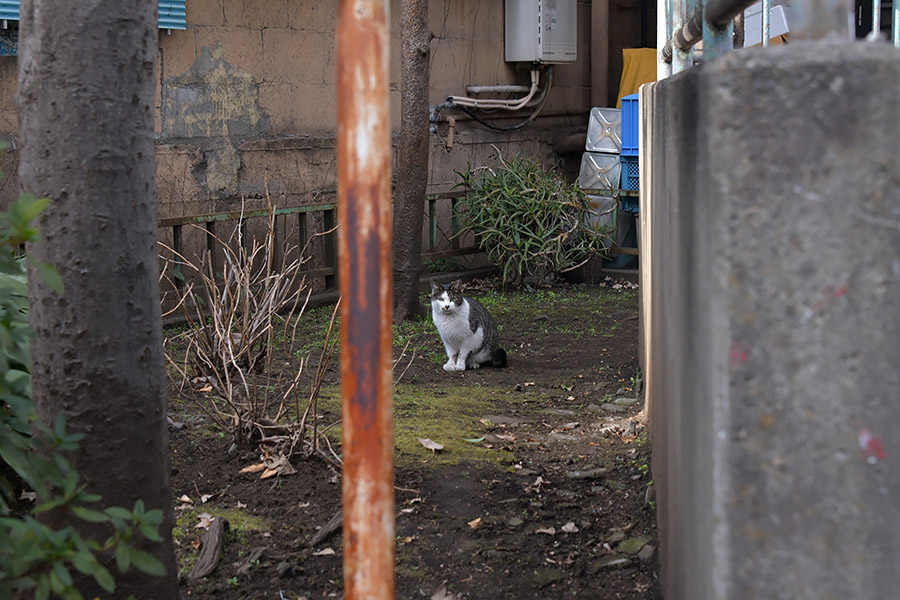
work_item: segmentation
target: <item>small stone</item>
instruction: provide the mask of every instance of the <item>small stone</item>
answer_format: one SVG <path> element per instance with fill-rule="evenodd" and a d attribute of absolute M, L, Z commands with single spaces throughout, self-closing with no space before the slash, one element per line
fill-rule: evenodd
<path fill-rule="evenodd" d="M 656 548 L 652 545 L 648 544 L 643 547 L 637 554 L 638 558 L 641 562 L 646 562 L 650 560 L 653 556 Z"/>
<path fill-rule="evenodd" d="M 539 501 L 533 501 L 529 503 L 529 507 L 533 509 L 538 509 L 543 507 L 543 503 Z"/>
<path fill-rule="evenodd" d="M 631 559 L 618 555 L 613 554 L 599 559 L 591 563 L 587 568 L 587 573 L 593 575 L 602 570 L 619 568 L 623 568 L 631 565 L 632 563 Z"/>
<path fill-rule="evenodd" d="M 611 545 L 620 542 L 625 539 L 625 532 L 621 530 L 614 530 L 610 536 L 606 541 Z"/>
<path fill-rule="evenodd" d="M 548 439 L 558 441 L 579 441 L 581 438 L 577 436 L 570 435 L 557 432 L 552 432 L 548 435 Z"/>
<path fill-rule="evenodd" d="M 570 471 L 566 473 L 566 477 L 572 479 L 591 479 L 599 477 L 609 471 L 603 467 L 598 467 L 592 469 L 584 470 Z"/>
<path fill-rule="evenodd" d="M 639 536 L 641 537 L 630 538 L 619 543 L 616 549 L 617 552 L 634 555 L 638 553 L 644 546 L 650 542 L 651 538 L 648 536 Z"/>
<path fill-rule="evenodd" d="M 524 524 L 524 520 L 520 518 L 516 517 L 512 517 L 507 521 L 507 525 L 513 528 L 515 528 L 519 527 Z"/>
<path fill-rule="evenodd" d="M 561 570 L 548 568 L 543 568 L 537 570 L 534 574 L 534 582 L 538 587 L 542 588 L 559 581 L 565 578 L 565 574 Z"/>
<path fill-rule="evenodd" d="M 601 405 L 601 409 L 606 412 L 613 413 L 622 413 L 625 409 L 624 407 L 609 403 Z"/>
<path fill-rule="evenodd" d="M 563 416 L 575 416 L 577 412 L 573 410 L 552 408 L 544 411 L 545 413 L 554 415 Z"/>
<path fill-rule="evenodd" d="M 594 494 L 600 494 L 605 492 L 606 488 L 602 486 L 591 486 L 590 491 Z"/>
<path fill-rule="evenodd" d="M 528 477 L 539 474 L 539 472 L 533 469 L 523 468 L 516 470 L 516 474 L 522 476 Z"/>
<path fill-rule="evenodd" d="M 506 425 L 511 426 L 520 425 L 523 421 L 522 419 L 514 417 L 509 416 L 497 415 L 489 415 L 484 417 L 486 419 L 493 425 Z"/>
<path fill-rule="evenodd" d="M 637 403 L 639 401 L 635 398 L 618 398 L 614 400 L 614 404 L 621 406 L 631 406 Z"/>

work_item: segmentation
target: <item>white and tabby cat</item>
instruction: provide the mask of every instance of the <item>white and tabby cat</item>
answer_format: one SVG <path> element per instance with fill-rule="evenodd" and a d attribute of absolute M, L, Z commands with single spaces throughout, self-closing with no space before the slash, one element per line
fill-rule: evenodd
<path fill-rule="evenodd" d="M 498 329 L 485 307 L 476 300 L 462 296 L 462 282 L 458 280 L 448 285 L 431 284 L 432 317 L 446 349 L 448 360 L 443 366 L 444 371 L 460 371 L 478 368 L 483 365 L 491 365 L 495 367 L 505 367 L 507 363 L 506 352 L 499 347 Z"/>

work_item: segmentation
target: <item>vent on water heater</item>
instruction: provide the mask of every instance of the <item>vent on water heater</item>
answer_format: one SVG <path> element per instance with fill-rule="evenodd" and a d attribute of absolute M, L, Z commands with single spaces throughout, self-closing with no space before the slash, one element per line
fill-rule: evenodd
<path fill-rule="evenodd" d="M 577 4 L 576 0 L 505 0 L 505 58 L 506 62 L 555 63 L 569 63 L 576 61 Z"/>

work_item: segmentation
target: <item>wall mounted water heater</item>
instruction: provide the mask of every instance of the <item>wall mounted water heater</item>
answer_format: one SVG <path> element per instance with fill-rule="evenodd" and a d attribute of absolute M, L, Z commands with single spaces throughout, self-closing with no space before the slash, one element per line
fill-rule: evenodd
<path fill-rule="evenodd" d="M 577 20 L 577 0 L 505 0 L 505 61 L 510 62 L 524 62 L 550 64 L 575 62 L 576 58 Z"/>

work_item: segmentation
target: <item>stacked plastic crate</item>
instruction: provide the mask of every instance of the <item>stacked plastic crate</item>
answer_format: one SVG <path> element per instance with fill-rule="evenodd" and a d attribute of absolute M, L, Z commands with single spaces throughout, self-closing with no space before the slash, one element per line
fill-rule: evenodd
<path fill-rule="evenodd" d="M 619 155 L 621 151 L 621 109 L 596 107 L 591 110 L 585 147 L 578 180 L 579 187 L 588 192 L 595 215 L 596 225 L 616 225 L 616 201 L 611 192 L 619 189 L 621 170 Z M 598 191 L 593 196 L 590 191 Z"/>
<path fill-rule="evenodd" d="M 621 188 L 625 190 L 639 190 L 639 156 L 638 103 L 639 93 L 622 97 L 621 122 L 621 152 L 620 156 L 621 174 Z M 621 210 L 637 214 L 639 210 L 638 198 L 623 196 L 621 203 Z"/>

